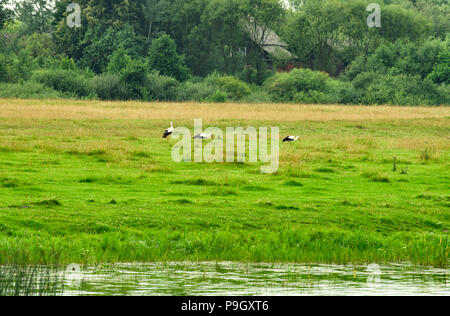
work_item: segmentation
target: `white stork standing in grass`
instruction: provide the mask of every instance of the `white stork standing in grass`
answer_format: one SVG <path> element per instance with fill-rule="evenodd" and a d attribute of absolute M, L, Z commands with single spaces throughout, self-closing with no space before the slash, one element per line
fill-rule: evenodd
<path fill-rule="evenodd" d="M 194 139 L 210 139 L 212 136 L 212 132 L 208 133 L 209 134 L 205 133 L 202 133 L 195 136 Z"/>
<path fill-rule="evenodd" d="M 172 135 L 174 131 L 173 122 L 170 123 L 171 127 L 167 128 L 164 133 L 163 138 L 167 138 L 168 136 Z"/>
<path fill-rule="evenodd" d="M 296 141 L 301 137 L 297 136 L 288 136 L 283 139 L 283 143 L 286 142 L 292 142 Z"/>

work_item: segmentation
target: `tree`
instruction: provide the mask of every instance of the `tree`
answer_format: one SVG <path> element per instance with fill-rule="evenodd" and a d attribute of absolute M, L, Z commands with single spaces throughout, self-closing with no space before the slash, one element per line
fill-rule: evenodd
<path fill-rule="evenodd" d="M 144 4 L 142 4 L 142 9 L 143 13 L 148 25 L 147 39 L 149 40 L 154 30 L 154 24 L 162 21 L 164 14 L 167 9 L 167 5 L 166 1 L 162 0 L 146 0 Z"/>
<path fill-rule="evenodd" d="M 119 74 L 123 72 L 132 62 L 131 58 L 123 47 L 119 47 L 118 49 L 114 51 L 110 58 L 109 64 L 108 64 L 107 68 L 107 72 L 113 74 Z"/>
<path fill-rule="evenodd" d="M 48 33 L 52 30 L 53 8 L 51 0 L 22 0 L 24 1 L 17 2 L 15 7 L 17 18 L 22 24 L 21 30 L 22 34 L 30 35 L 34 33 Z"/>
<path fill-rule="evenodd" d="M 343 2 L 339 1 L 330 1 L 322 2 L 308 1 L 300 10 L 291 15 L 285 31 L 285 38 L 290 47 L 303 64 L 313 69 L 326 71 L 330 73 L 335 73 L 336 66 L 339 62 L 338 50 L 346 46 L 341 33 L 343 25 L 347 22 L 345 15 L 345 6 Z"/>
<path fill-rule="evenodd" d="M 376 28 L 367 26 L 367 19 L 368 13 L 366 10 L 368 4 L 367 0 L 352 0 L 347 2 L 342 13 L 345 21 L 341 27 L 342 37 L 345 44 L 341 54 L 346 65 L 350 63 L 358 56 L 363 56 L 365 61 L 366 60 L 370 52 L 374 50 L 379 43 L 380 36 L 379 38 Z"/>
<path fill-rule="evenodd" d="M 184 55 L 179 55 L 177 52 L 177 47 L 175 42 L 169 35 L 164 35 L 159 38 L 152 41 L 148 56 L 148 64 L 151 69 L 159 71 L 161 75 L 169 76 L 181 81 L 188 79 L 189 75 L 189 68 L 185 64 L 184 59 Z"/>
<path fill-rule="evenodd" d="M 199 25 L 193 28 L 188 39 L 188 44 L 186 48 L 187 56 L 187 62 L 191 68 L 194 74 L 205 76 L 216 70 L 222 73 L 235 74 L 243 69 L 245 60 L 241 50 L 248 44 L 245 40 L 246 36 L 242 23 L 238 23 L 242 20 L 243 15 L 240 4 L 240 0 L 211 0 L 203 11 Z"/>
<path fill-rule="evenodd" d="M 430 79 L 439 84 L 450 84 L 450 50 L 446 50 L 446 51 L 441 52 L 438 58 L 438 61 L 434 67 L 433 71 L 429 76 Z"/>
<path fill-rule="evenodd" d="M 382 7 L 382 27 L 377 29 L 381 37 L 390 41 L 393 42 L 399 39 L 407 39 L 413 41 L 426 36 L 430 33 L 431 27 L 431 22 L 421 14 L 415 10 L 402 8 L 401 6 L 395 5 Z"/>
<path fill-rule="evenodd" d="M 0 30 L 2 29 L 5 24 L 11 21 L 12 21 L 14 14 L 12 10 L 6 7 L 6 6 L 8 3 L 8 1 L 6 0 L 0 0 Z"/>
<path fill-rule="evenodd" d="M 128 52 L 129 56 L 135 59 L 142 57 L 144 54 L 144 47 L 143 38 L 138 36 L 131 25 L 125 25 L 121 28 L 108 27 L 107 29 L 105 25 L 99 25 L 95 26 L 89 26 L 80 44 L 83 48 L 81 57 L 78 64 L 83 68 L 88 67 L 97 73 L 101 73 L 105 71 L 111 55 L 116 49 L 121 48 L 125 49 Z"/>
<path fill-rule="evenodd" d="M 249 64 L 256 68 L 256 80 L 258 84 L 262 84 L 263 78 L 264 63 L 263 48 L 269 37 L 271 32 L 277 29 L 284 16 L 285 12 L 279 0 L 242 0 L 242 11 L 244 15 L 240 22 L 243 23 L 249 37 L 251 41 L 248 53 L 247 53 Z"/>

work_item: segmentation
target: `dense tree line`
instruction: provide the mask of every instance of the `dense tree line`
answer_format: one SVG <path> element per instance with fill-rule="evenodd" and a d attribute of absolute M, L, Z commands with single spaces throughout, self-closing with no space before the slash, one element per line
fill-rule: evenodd
<path fill-rule="evenodd" d="M 288 8 L 277 0 L 76 0 L 81 9 L 81 27 L 69 27 L 67 6 L 74 0 L 23 0 L 12 6 L 5 0 L 0 0 L 0 97 L 77 97 L 82 98 L 199 101 L 295 102 L 316 103 L 383 104 L 449 104 L 450 58 L 449 0 L 390 0 L 378 1 L 381 6 L 381 27 L 368 28 L 366 6 L 372 1 L 360 0 L 290 0 Z M 273 31 L 278 35 L 291 55 L 288 59 L 273 55 L 269 57 L 263 48 L 268 34 Z"/>

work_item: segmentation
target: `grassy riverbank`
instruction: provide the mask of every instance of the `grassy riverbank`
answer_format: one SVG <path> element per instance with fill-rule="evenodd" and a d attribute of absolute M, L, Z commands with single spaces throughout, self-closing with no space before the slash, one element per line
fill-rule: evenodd
<path fill-rule="evenodd" d="M 376 262 L 409 261 L 424 265 L 447 266 L 450 248 L 449 241 L 450 111 L 448 107 L 393 107 L 220 104 L 187 104 L 55 100 L 49 101 L 0 99 L 0 263 L 80 263 L 183 260 L 270 261 L 297 262 Z M 228 126 L 279 126 L 281 135 L 301 135 L 301 142 L 280 145 L 280 170 L 272 175 L 258 173 L 260 165 L 247 163 L 174 163 L 171 159 L 171 145 L 160 137 L 171 120 L 178 126 L 193 128 L 193 118 L 203 118 L 203 127 L 216 126 L 224 130 Z M 396 172 L 393 164 L 396 156 Z"/>

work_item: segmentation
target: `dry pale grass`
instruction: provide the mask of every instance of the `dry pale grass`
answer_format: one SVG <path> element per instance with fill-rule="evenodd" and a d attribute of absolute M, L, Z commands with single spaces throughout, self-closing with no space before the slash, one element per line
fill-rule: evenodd
<path fill-rule="evenodd" d="M 411 150 L 415 151 L 422 150 L 425 148 L 440 148 L 446 150 L 450 149 L 450 143 L 448 138 L 445 134 L 441 137 L 429 137 L 424 136 L 420 137 L 421 136 L 411 137 L 404 137 L 396 139 L 390 139 L 386 140 L 387 144 L 389 148 L 395 148 L 407 150 Z"/>
<path fill-rule="evenodd" d="M 115 102 L 68 100 L 33 100 L 11 99 L 0 99 L 0 118 L 49 119 L 117 119 L 150 120 L 164 119 L 171 120 L 187 120 L 198 118 L 205 120 L 223 120 L 230 119 L 253 120 L 286 121 L 334 121 L 338 120 L 347 121 L 399 120 L 410 119 L 437 118 L 450 118 L 450 107 L 444 107 L 364 106 L 320 105 L 280 104 L 238 104 L 232 103 L 222 104 L 190 103 L 166 103 L 156 102 L 152 103 L 136 102 Z"/>

